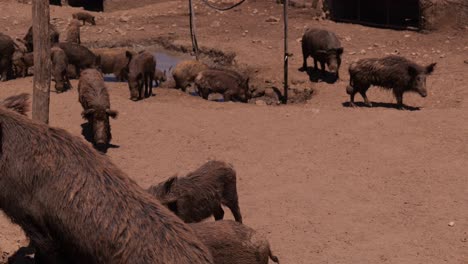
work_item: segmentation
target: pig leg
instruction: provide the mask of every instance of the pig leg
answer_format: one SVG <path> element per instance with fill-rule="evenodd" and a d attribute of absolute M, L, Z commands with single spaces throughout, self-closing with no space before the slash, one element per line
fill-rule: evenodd
<path fill-rule="evenodd" d="M 213 214 L 216 221 L 221 220 L 224 218 L 224 211 L 222 207 L 220 206 L 222 205 L 218 205 L 217 208 L 214 209 Z"/>
<path fill-rule="evenodd" d="M 405 108 L 403 104 L 403 93 L 399 91 L 397 91 L 396 93 L 395 91 L 395 96 L 397 100 L 397 107 L 401 110 L 403 110 Z"/>
<path fill-rule="evenodd" d="M 318 64 L 316 59 L 314 57 L 314 70 L 318 70 Z"/>
<path fill-rule="evenodd" d="M 359 92 L 363 98 L 364 100 L 365 105 L 369 106 L 367 107 L 372 107 L 372 103 L 369 100 L 366 94 L 367 91 L 369 87 L 367 87 L 365 88 L 360 90 Z"/>
<path fill-rule="evenodd" d="M 325 75 L 325 62 L 320 61 L 321 69 L 321 74 L 324 75 Z"/>
<path fill-rule="evenodd" d="M 235 178 L 233 180 L 228 183 L 226 183 L 225 188 L 223 192 L 223 196 L 222 203 L 228 207 L 231 211 L 234 217 L 237 222 L 242 223 L 242 217 L 239 206 L 237 191 L 236 185 Z"/>

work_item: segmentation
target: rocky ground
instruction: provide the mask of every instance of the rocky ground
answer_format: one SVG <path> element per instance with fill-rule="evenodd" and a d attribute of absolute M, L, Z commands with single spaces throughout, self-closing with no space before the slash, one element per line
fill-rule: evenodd
<path fill-rule="evenodd" d="M 213 158 L 230 161 L 238 171 L 240 204 L 246 224 L 267 234 L 273 249 L 283 263 L 465 263 L 468 258 L 467 170 L 465 166 L 468 155 L 467 141 L 468 87 L 468 30 L 464 28 L 446 28 L 436 32 L 425 33 L 379 29 L 312 18 L 310 9 L 290 9 L 290 83 L 292 88 L 314 90 L 312 98 L 305 103 L 274 107 L 235 103 L 220 103 L 210 102 L 170 89 L 157 89 L 155 97 L 135 103 L 130 101 L 126 83 L 109 83 L 112 107 L 121 112 L 119 119 L 112 121 L 113 143 L 120 147 L 109 150 L 108 156 L 142 186 L 146 187 L 176 173 L 184 173 Z M 244 70 L 253 78 L 252 85 L 259 88 L 282 87 L 283 47 L 282 7 L 271 1 L 250 0 L 232 11 L 219 12 L 208 9 L 197 1 L 196 14 L 198 41 L 207 59 L 225 63 L 233 60 L 234 66 Z M 140 49 L 147 45 L 160 44 L 169 49 L 181 51 L 190 50 L 190 42 L 186 1 L 159 1 L 155 4 L 130 10 L 97 14 L 97 27 L 85 26 L 82 31 L 82 40 L 88 47 L 123 46 Z M 438 62 L 436 71 L 427 81 L 429 96 L 424 99 L 415 94 L 405 95 L 405 104 L 418 107 L 419 111 L 399 111 L 394 108 L 395 100 L 391 93 L 372 87 L 368 94 L 377 107 L 352 109 L 342 105 L 349 99 L 344 89 L 349 81 L 347 67 L 353 60 L 369 57 L 380 57 L 386 54 L 400 54 L 423 64 Z M 307 74 L 297 70 L 302 64 L 299 38 L 309 26 L 325 28 L 337 33 L 345 49 L 340 79 L 337 83 L 312 82 Z M 81 137 L 81 110 L 75 90 L 62 94 L 51 94 L 51 125 L 64 128 Z M 31 5 L 2 0 L 0 15 L 0 27 L 4 33 L 21 38 L 31 23 Z M 27 242 L 20 229 L 3 217 L 0 221 L 0 250 L 8 255 Z M 32 77 L 0 83 L 0 97 L 23 92 L 32 92 Z M 77 9 L 66 7 L 51 7 L 52 22 L 62 30 Z"/>

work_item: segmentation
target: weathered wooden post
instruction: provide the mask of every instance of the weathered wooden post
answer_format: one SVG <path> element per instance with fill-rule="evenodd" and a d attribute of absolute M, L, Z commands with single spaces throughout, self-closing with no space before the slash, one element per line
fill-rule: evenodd
<path fill-rule="evenodd" d="M 288 8 L 289 2 L 288 0 L 284 0 L 284 4 L 283 2 L 284 8 L 283 16 L 284 22 L 284 91 L 282 101 L 283 104 L 287 104 L 288 98 L 288 62 L 289 58 L 288 47 Z"/>
<path fill-rule="evenodd" d="M 49 0 L 33 0 L 32 3 L 33 39 L 34 53 L 34 66 L 33 89 L 32 118 L 47 124 L 49 120 L 50 84 L 50 74 L 51 68 L 50 47 L 49 22 L 50 19 L 49 8 Z"/>

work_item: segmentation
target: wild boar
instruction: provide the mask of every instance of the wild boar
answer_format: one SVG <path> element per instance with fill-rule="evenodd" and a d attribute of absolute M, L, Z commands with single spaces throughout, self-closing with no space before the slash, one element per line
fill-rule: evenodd
<path fill-rule="evenodd" d="M 50 24 L 49 25 L 49 34 L 51 45 L 53 45 L 59 42 L 59 39 L 60 35 L 57 29 L 54 25 Z M 33 52 L 34 47 L 33 46 L 33 30 L 32 26 L 31 26 L 28 31 L 24 38 L 23 38 L 26 45 L 28 49 L 28 52 Z"/>
<path fill-rule="evenodd" d="M 64 51 L 58 47 L 52 47 L 51 49 L 52 75 L 55 81 L 55 88 L 57 93 L 60 93 L 72 88 L 72 87 L 68 78 L 67 72 L 68 60 L 66 55 Z"/>
<path fill-rule="evenodd" d="M 201 71 L 209 69 L 208 65 L 205 64 L 196 60 L 186 60 L 188 61 L 183 61 L 176 65 L 173 70 L 172 74 L 176 84 L 176 88 L 178 88 L 185 92 L 187 87 L 191 85 L 194 81 L 197 76 Z"/>
<path fill-rule="evenodd" d="M 127 81 L 128 77 L 128 66 L 130 59 L 126 54 L 127 50 L 123 49 L 98 49 L 92 51 L 101 58 L 101 69 L 103 73 L 108 74 L 114 74 L 118 81 Z M 130 51 L 128 51 L 134 56 L 138 53 Z"/>
<path fill-rule="evenodd" d="M 350 105 L 355 107 L 354 100 L 355 94 L 359 92 L 363 98 L 367 106 L 373 106 L 365 94 L 371 85 L 379 86 L 385 89 L 391 89 L 396 97 L 398 106 L 400 109 L 404 108 L 403 101 L 403 94 L 410 91 L 419 93 L 423 97 L 427 97 L 426 81 L 426 77 L 431 74 L 434 70 L 436 63 L 429 64 L 428 66 L 421 66 L 403 57 L 393 55 L 380 58 L 372 58 L 362 59 L 349 65 L 350 82 L 346 89 L 347 92 L 350 96 Z"/>
<path fill-rule="evenodd" d="M 15 72 L 16 77 L 26 77 L 28 74 L 29 68 L 33 67 L 34 65 L 34 56 L 33 52 L 25 53 L 21 53 L 15 52 L 13 56 L 13 64 Z"/>
<path fill-rule="evenodd" d="M 102 73 L 95 69 L 87 69 L 82 72 L 80 78 L 78 86 L 79 101 L 83 108 L 82 117 L 87 119 L 92 128 L 94 141 L 93 142 L 97 149 L 105 151 L 112 137 L 109 117 L 116 118 L 118 113 L 115 111 L 110 109 L 110 103 L 109 94 L 106 86 L 105 85 Z"/>
<path fill-rule="evenodd" d="M 79 75 L 81 70 L 92 68 L 99 68 L 101 63 L 100 61 L 100 57 L 96 55 L 87 48 L 78 44 L 66 42 L 62 42 L 57 45 L 64 51 L 67 56 L 69 63 L 75 65 L 77 75 Z"/>
<path fill-rule="evenodd" d="M 224 211 L 221 205 L 224 204 L 230 209 L 236 221 L 242 222 L 242 218 L 239 206 L 236 183 L 236 173 L 232 166 L 222 161 L 209 161 L 196 170 L 183 177 L 172 177 L 165 181 L 157 185 L 150 187 L 148 191 L 184 221 L 187 223 L 199 222 L 213 215 L 216 221 L 224 218 Z"/>
<path fill-rule="evenodd" d="M 144 92 L 144 97 L 149 97 L 153 95 L 152 89 L 153 87 L 153 80 L 155 72 L 156 64 L 156 60 L 152 54 L 146 51 L 142 51 L 135 55 L 132 53 L 127 51 L 126 54 L 130 61 L 128 67 L 129 71 L 128 76 L 128 80 L 130 95 L 131 100 L 136 101 L 143 98 L 143 85 L 145 89 Z"/>
<path fill-rule="evenodd" d="M 13 39 L 7 35 L 0 33 L 0 69 L 1 81 L 7 81 L 11 76 L 12 58 L 15 51 L 15 48 Z"/>
<path fill-rule="evenodd" d="M 195 85 L 199 93 L 204 99 L 208 99 L 209 94 L 214 93 L 219 93 L 224 95 L 224 101 L 236 100 L 242 102 L 247 102 L 249 98 L 249 78 L 240 78 L 235 74 L 230 73 L 229 71 L 215 70 L 206 70 L 199 73 L 195 80 Z"/>
<path fill-rule="evenodd" d="M 0 106 L 0 208 L 11 220 L 22 228 L 36 250 L 35 259 L 38 263 L 109 263 L 122 264 L 126 263 L 159 264 L 175 263 L 182 264 L 205 264 L 213 263 L 210 252 L 196 236 L 190 227 L 185 224 L 133 181 L 104 155 L 100 154 L 91 148 L 79 138 L 62 129 L 53 128 Z"/>
<path fill-rule="evenodd" d="M 318 66 L 317 62 L 320 62 L 322 73 L 323 75 L 325 72 L 325 65 L 327 65 L 330 72 L 336 74 L 336 77 L 339 78 L 339 70 L 341 63 L 341 57 L 344 50 L 341 44 L 336 35 L 332 32 L 326 30 L 313 28 L 307 29 L 302 38 L 303 67 L 299 69 L 302 71 L 307 71 L 307 59 L 310 55 L 314 60 L 314 69 L 318 71 Z"/>
<path fill-rule="evenodd" d="M 208 222 L 194 223 L 190 225 L 199 239 L 208 247 L 212 255 L 215 264 L 268 264 L 270 259 L 279 264 L 279 259 L 273 255 L 268 241 L 265 236 L 257 232 L 251 228 L 237 222 L 228 220 L 222 220 L 224 221 Z"/>
<path fill-rule="evenodd" d="M 73 14 L 72 15 L 73 19 L 81 20 L 83 23 L 84 26 L 86 22 L 87 22 L 92 25 L 96 25 L 95 18 L 94 16 L 89 13 L 85 12 L 78 12 Z"/>
<path fill-rule="evenodd" d="M 159 86 L 164 82 L 167 81 L 166 70 L 162 71 L 158 69 L 156 69 L 155 72 L 154 79 L 158 87 Z"/>
<path fill-rule="evenodd" d="M 77 44 L 81 44 L 80 33 L 80 29 L 81 25 L 80 21 L 76 20 L 77 19 L 72 19 L 66 29 L 66 36 L 64 42 L 68 42 Z"/>

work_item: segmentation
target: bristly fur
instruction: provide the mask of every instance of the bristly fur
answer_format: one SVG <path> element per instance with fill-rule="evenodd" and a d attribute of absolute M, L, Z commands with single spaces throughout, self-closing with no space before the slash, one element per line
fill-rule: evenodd
<path fill-rule="evenodd" d="M 20 94 L 12 96 L 7 98 L 1 102 L 1 106 L 10 109 L 23 115 L 25 115 L 29 110 L 29 94 L 25 93 Z"/>
<path fill-rule="evenodd" d="M 11 220 L 21 226 L 37 251 L 35 258 L 42 263 L 111 263 L 115 264 L 134 263 L 166 264 L 171 263 L 184 264 L 195 263 L 200 264 L 213 263 L 208 249 L 200 242 L 191 229 L 149 194 L 141 188 L 105 156 L 97 153 L 79 138 L 71 135 L 64 130 L 51 127 L 31 120 L 0 106 L 0 207 Z"/>
<path fill-rule="evenodd" d="M 240 223 L 228 220 L 198 223 L 190 225 L 200 240 L 210 249 L 215 263 L 244 264 L 268 264 L 270 259 L 279 264 L 278 258 L 272 254 L 269 242 L 264 235 L 256 232 L 255 230 Z"/>
<path fill-rule="evenodd" d="M 223 204 L 230 208 L 237 222 L 242 222 L 242 218 L 239 206 L 236 183 L 236 173 L 231 165 L 221 161 L 209 161 L 196 170 L 183 177 L 172 177 L 165 181 L 157 185 L 150 187 L 147 191 L 157 198 L 183 220 L 188 223 L 199 222 L 213 215 L 217 221 L 224 218 L 224 211 L 221 206 Z"/>

